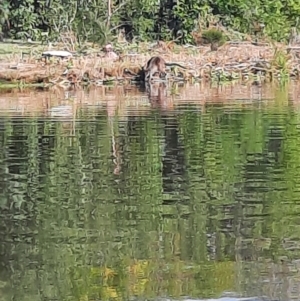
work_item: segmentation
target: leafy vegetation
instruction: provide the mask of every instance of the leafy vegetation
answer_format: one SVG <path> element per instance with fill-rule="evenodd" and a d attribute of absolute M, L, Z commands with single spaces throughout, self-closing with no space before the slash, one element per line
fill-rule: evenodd
<path fill-rule="evenodd" d="M 211 44 L 211 49 L 213 50 L 217 50 L 217 48 L 225 42 L 225 37 L 222 31 L 218 30 L 213 28 L 214 29 L 209 29 L 203 32 L 202 35 L 202 39 L 206 42 Z"/>
<path fill-rule="evenodd" d="M 202 30 L 217 24 L 232 31 L 243 33 L 255 33 L 256 24 L 265 24 L 260 28 L 266 36 L 279 41 L 288 39 L 291 28 L 295 27 L 299 29 L 300 2 L 293 0 L 268 0 L 264 1 L 256 0 L 217 0 L 212 2 L 208 0 L 182 0 L 178 1 L 164 0 L 157 1 L 151 0 L 109 0 L 105 1 L 99 0 L 82 1 L 84 0 L 50 1 L 16 0 L 1 0 L 0 5 L 0 31 L 6 37 L 28 39 L 39 41 L 54 41 L 58 39 L 66 39 L 73 35 L 79 44 L 85 41 L 96 42 L 102 44 L 112 40 L 117 36 L 118 30 L 123 29 L 128 39 L 143 40 L 161 39 L 166 40 L 177 38 L 182 42 L 193 42 L 191 32 L 195 30 Z"/>
<path fill-rule="evenodd" d="M 211 29 L 207 30 L 202 33 L 202 37 L 210 43 L 217 42 L 221 43 L 222 42 L 223 42 L 225 38 L 222 32 L 216 29 Z"/>

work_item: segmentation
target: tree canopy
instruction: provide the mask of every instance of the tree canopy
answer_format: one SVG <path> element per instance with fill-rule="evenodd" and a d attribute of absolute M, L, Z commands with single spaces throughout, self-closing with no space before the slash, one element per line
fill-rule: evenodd
<path fill-rule="evenodd" d="M 264 31 L 267 36 L 278 41 L 283 41 L 288 38 L 292 26 L 298 28 L 300 12 L 300 2 L 296 0 L 217 0 L 213 1 L 207 0 L 161 0 L 157 1 L 151 0 L 87 0 L 2 0 L 0 4 L 0 31 L 5 37 L 16 38 L 25 38 L 40 41 L 44 39 L 54 40 L 63 32 L 73 32 L 78 40 L 103 43 L 111 36 L 116 35 L 118 29 L 124 29 L 128 37 L 135 38 L 142 41 L 157 39 L 170 40 L 181 35 L 181 42 L 193 42 L 191 32 L 213 20 L 234 31 L 245 33 L 253 32 L 254 23 L 265 23 Z"/>

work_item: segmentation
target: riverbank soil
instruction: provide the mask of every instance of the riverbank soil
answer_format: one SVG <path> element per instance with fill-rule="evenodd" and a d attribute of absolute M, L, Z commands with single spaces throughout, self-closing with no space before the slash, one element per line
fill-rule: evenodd
<path fill-rule="evenodd" d="M 178 63 L 187 69 L 176 66 L 170 69 L 170 79 L 174 81 L 228 81 L 240 79 L 245 80 L 263 80 L 270 81 L 274 79 L 293 78 L 298 79 L 300 71 L 300 47 L 291 47 L 281 44 L 257 44 L 249 42 L 228 42 L 213 52 L 210 46 L 173 45 L 171 49 L 161 42 L 154 44 L 142 44 L 124 47 L 120 56 L 115 61 L 105 55 L 100 48 L 91 48 L 80 54 L 75 53 L 69 58 L 64 59 L 53 57 L 49 59 L 42 58 L 42 53 L 45 49 L 41 45 L 0 43 L 0 86 L 15 85 L 19 86 L 34 85 L 48 86 L 53 85 L 59 85 L 67 87 L 81 85 L 100 85 L 109 82 L 138 81 L 143 79 L 142 68 L 151 56 L 161 55 L 167 62 Z M 57 44 L 56 50 L 61 50 Z"/>

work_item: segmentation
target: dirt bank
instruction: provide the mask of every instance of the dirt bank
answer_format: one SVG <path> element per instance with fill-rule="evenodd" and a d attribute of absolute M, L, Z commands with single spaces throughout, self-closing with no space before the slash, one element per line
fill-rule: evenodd
<path fill-rule="evenodd" d="M 58 85 L 66 87 L 81 85 L 101 85 L 112 81 L 127 82 L 142 81 L 142 68 L 151 56 L 160 55 L 168 62 L 175 62 L 185 66 L 187 70 L 177 67 L 172 67 L 170 71 L 170 79 L 174 81 L 214 81 L 249 80 L 270 81 L 274 79 L 291 78 L 299 79 L 300 69 L 299 48 L 290 48 L 284 45 L 257 45 L 247 42 L 236 43 L 228 42 L 216 51 L 211 51 L 209 46 L 176 46 L 171 50 L 158 44 L 146 47 L 141 53 L 134 50 L 124 51 L 120 60 L 112 60 L 99 51 L 82 55 L 76 55 L 68 59 L 51 58 L 49 61 L 41 60 L 41 56 L 17 56 L 5 61 L 0 61 L 0 85 Z"/>

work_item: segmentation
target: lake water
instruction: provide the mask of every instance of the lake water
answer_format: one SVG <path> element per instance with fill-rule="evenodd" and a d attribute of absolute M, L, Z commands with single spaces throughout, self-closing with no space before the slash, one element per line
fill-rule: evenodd
<path fill-rule="evenodd" d="M 300 88 L 295 83 L 283 88 L 277 85 L 265 86 L 247 84 L 218 87 L 189 86 L 185 87 L 175 86 L 169 89 L 153 86 L 150 99 L 141 89 L 126 86 L 99 88 L 86 91 L 66 91 L 59 89 L 46 92 L 12 91 L 0 95 L 0 208 L 0 300 L 79 300 L 178 300 L 183 298 L 224 300 L 299 300 L 300 292 L 300 108 L 298 102 Z"/>

